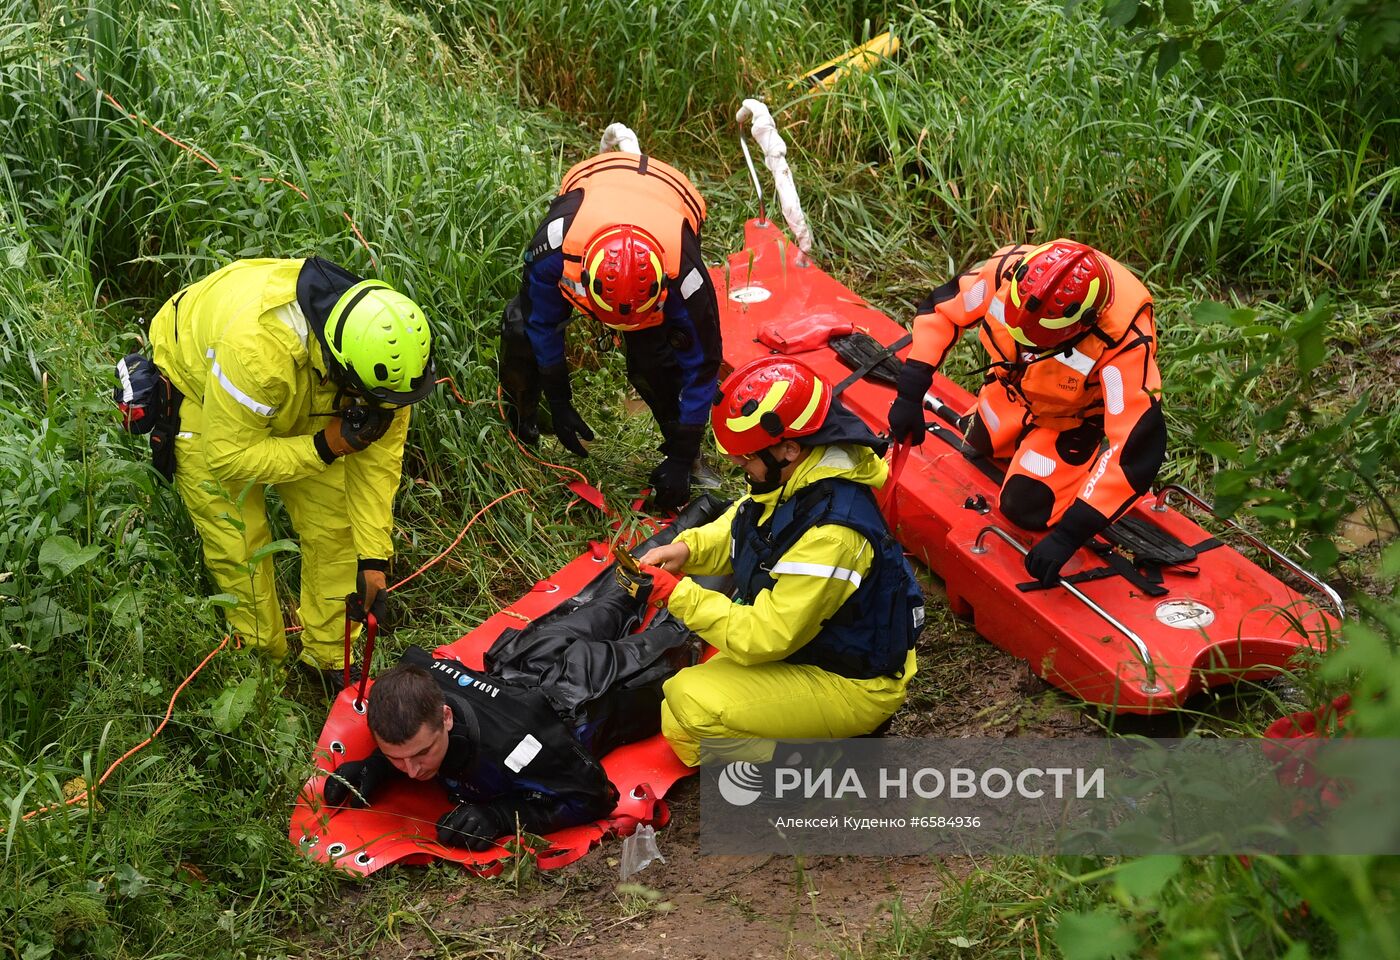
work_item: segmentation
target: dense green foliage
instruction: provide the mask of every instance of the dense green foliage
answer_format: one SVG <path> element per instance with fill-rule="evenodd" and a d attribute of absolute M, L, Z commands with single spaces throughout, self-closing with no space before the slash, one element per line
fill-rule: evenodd
<path fill-rule="evenodd" d="M 189 685 L 159 741 L 115 772 L 94 803 L 21 822 L 23 812 L 61 800 L 65 783 L 92 784 L 113 758 L 151 732 L 176 687 L 220 639 L 218 611 L 209 605 L 192 526 L 110 412 L 108 371 L 166 295 L 232 257 L 321 254 L 400 284 L 434 316 L 444 366 L 469 403 L 441 394 L 417 413 L 400 507 L 400 576 L 437 554 L 480 506 L 520 485 L 530 491 L 490 511 L 458 551 L 398 597 L 408 622 L 394 642 L 435 642 L 470 627 L 602 532 L 594 518 L 572 510 L 555 474 L 520 455 L 495 413 L 493 329 L 516 277 L 519 249 L 563 168 L 588 153 L 604 123 L 622 118 L 694 177 L 711 202 L 710 256 L 733 247 L 752 204 L 731 121 L 741 95 L 766 96 L 784 128 L 825 263 L 902 318 L 915 292 L 1008 238 L 1076 234 L 1142 270 L 1159 295 L 1174 477 L 1202 486 L 1374 597 L 1348 648 L 1311 681 L 1319 697 L 1360 681 L 1359 732 L 1400 737 L 1394 689 L 1400 627 L 1374 554 L 1339 562 L 1331 541 L 1340 518 L 1395 491 L 1398 433 L 1394 293 L 1400 273 L 1400 133 L 1384 75 L 1339 45 L 1300 71 L 1284 69 L 1317 39 L 1285 2 L 1250 4 L 1214 29 L 1250 39 L 1212 75 L 1142 72 L 1139 52 L 1090 17 L 1064 17 L 1058 4 L 961 0 L 925 5 L 823 0 L 554 3 L 453 0 L 341 0 L 289 9 L 260 0 L 58 3 L 0 0 L 0 634 L 0 951 L 16 956 L 249 956 L 296 952 L 297 924 L 313 924 L 344 882 L 300 860 L 285 839 L 285 810 L 305 773 L 320 710 L 282 668 L 226 649 Z M 929 915 L 904 915 L 889 935 L 889 954 L 937 954 L 958 937 L 988 956 L 1028 955 L 1054 941 L 1071 960 L 1136 954 L 1155 942 L 1158 956 L 1400 956 L 1395 863 L 1315 858 L 1293 861 L 994 862 L 957 887 Z M 620 359 L 584 331 L 570 345 L 600 436 L 587 470 L 621 505 L 655 453 L 649 426 L 621 413 Z M 904 39 L 902 56 L 823 95 L 787 85 L 804 68 L 889 25 Z"/>
<path fill-rule="evenodd" d="M 1193 0 L 1103 0 L 1099 9 L 1105 22 L 1128 33 L 1130 43 L 1142 49 L 1144 67 L 1150 63 L 1159 78 L 1188 57 L 1205 73 L 1217 72 L 1231 53 L 1220 27 L 1255 0 L 1198 4 Z M 1327 57 L 1337 46 L 1355 52 L 1361 60 L 1379 68 L 1393 69 L 1400 49 L 1400 9 L 1386 0 L 1296 0 L 1284 12 L 1294 30 L 1312 34 L 1314 42 L 1289 64 L 1297 72 L 1304 72 L 1315 57 Z M 1064 0 L 1067 13 L 1080 6 L 1083 0 Z M 1232 30 L 1227 35 L 1233 45 L 1247 38 Z"/>

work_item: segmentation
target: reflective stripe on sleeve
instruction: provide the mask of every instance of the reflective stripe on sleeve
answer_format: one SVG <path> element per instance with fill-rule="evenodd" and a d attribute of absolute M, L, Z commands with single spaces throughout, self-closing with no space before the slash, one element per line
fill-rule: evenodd
<path fill-rule="evenodd" d="M 861 575 L 852 570 L 834 566 L 810 563 L 780 561 L 771 568 L 771 574 L 776 575 L 791 574 L 795 575 L 819 577 L 849 581 L 858 588 L 862 581 Z"/>
<path fill-rule="evenodd" d="M 1000 426 L 1000 420 L 998 415 L 985 398 L 980 398 L 978 405 L 978 409 L 984 423 L 990 431 L 997 431 Z"/>
<path fill-rule="evenodd" d="M 1101 374 L 1101 382 L 1107 411 L 1113 415 L 1120 415 L 1125 408 L 1124 384 L 1120 370 L 1116 367 L 1110 365 L 1105 367 Z"/>
<path fill-rule="evenodd" d="M 550 250 L 559 249 L 562 245 L 565 233 L 564 228 L 564 222 L 563 218 L 556 218 L 548 223 L 546 230 L 546 241 Z"/>
<path fill-rule="evenodd" d="M 229 394 L 241 404 L 258 415 L 271 418 L 276 412 L 275 408 L 258 402 L 239 389 L 223 372 L 219 363 L 216 359 L 212 365 L 212 371 L 218 381 Z"/>
<path fill-rule="evenodd" d="M 987 290 L 987 284 L 985 279 L 981 279 L 972 287 L 963 294 L 963 304 L 966 311 L 970 312 L 981 306 L 985 299 Z"/>

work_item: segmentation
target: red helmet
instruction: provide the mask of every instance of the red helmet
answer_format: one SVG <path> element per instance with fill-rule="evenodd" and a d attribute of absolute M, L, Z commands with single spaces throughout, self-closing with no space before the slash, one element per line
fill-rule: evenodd
<path fill-rule="evenodd" d="M 1004 306 L 1004 321 L 1015 340 L 1028 347 L 1045 350 L 1056 346 L 1083 330 L 1111 301 L 1113 293 L 1111 273 L 1100 254 L 1086 245 L 1075 241 L 1060 239 L 1043 245 L 1029 252 L 1013 270 L 1007 300 Z"/>
<path fill-rule="evenodd" d="M 711 413 L 711 421 L 718 446 L 723 453 L 747 457 L 782 441 L 811 435 L 823 426 L 832 401 L 832 389 L 804 364 L 781 356 L 773 355 L 753 360 L 734 371 L 722 384 Z"/>
<path fill-rule="evenodd" d="M 584 246 L 581 277 L 592 312 L 604 325 L 621 330 L 642 329 L 660 322 L 659 309 L 665 301 L 666 283 L 661 246 L 653 236 L 638 226 L 620 225 L 601 229 Z"/>

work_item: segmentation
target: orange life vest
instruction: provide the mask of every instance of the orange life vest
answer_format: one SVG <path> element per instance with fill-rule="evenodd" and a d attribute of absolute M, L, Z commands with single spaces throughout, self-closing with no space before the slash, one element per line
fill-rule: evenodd
<path fill-rule="evenodd" d="M 560 195 L 581 189 L 584 194 L 562 243 L 564 262 L 559 287 L 566 299 L 577 308 L 614 329 L 635 330 L 660 324 L 664 318 L 660 309 L 637 325 L 608 324 L 590 308 L 582 283 L 582 255 L 587 242 L 603 229 L 625 223 L 643 229 L 662 244 L 662 265 L 668 281 L 676 279 L 680 274 L 682 229 L 687 223 L 698 237 L 706 216 L 705 202 L 688 178 L 675 168 L 646 156 L 613 151 L 603 153 L 578 163 L 567 172 L 560 186 Z"/>
<path fill-rule="evenodd" d="M 1049 356 L 1025 352 L 1000 318 L 1010 286 L 1009 278 L 998 285 L 979 331 L 980 341 L 994 363 L 993 375 L 1022 397 L 1038 425 L 1063 429 L 1103 410 L 1102 389 L 1098 374 L 1100 359 L 1120 347 L 1136 325 L 1138 335 L 1155 336 L 1151 294 L 1132 272 L 1113 259 L 1101 254 L 1112 272 L 1112 298 L 1096 316 L 1095 330 L 1080 338 L 1067 355 L 1061 349 Z"/>

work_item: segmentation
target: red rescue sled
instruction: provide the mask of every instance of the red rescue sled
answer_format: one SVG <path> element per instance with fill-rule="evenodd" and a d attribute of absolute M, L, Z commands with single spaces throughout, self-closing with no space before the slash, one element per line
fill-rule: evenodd
<path fill-rule="evenodd" d="M 293 810 L 288 838 L 308 856 L 366 876 L 393 863 L 421 864 L 436 860 L 452 860 L 481 875 L 494 875 L 515 852 L 501 846 L 479 853 L 442 845 L 436 841 L 435 822 L 451 806 L 440 784 L 396 779 L 382 789 L 371 808 L 357 809 L 327 807 L 322 796 L 326 773 L 347 760 L 362 759 L 375 749 L 354 688 L 343 690 L 334 701 L 319 740 L 316 758 L 318 772 L 303 786 Z M 641 824 L 664 826 L 670 818 L 663 796 L 676 781 L 692 772 L 677 757 L 660 734 L 610 752 L 602 763 L 619 793 L 619 803 L 608 819 L 559 831 L 544 838 L 549 845 L 533 850 L 539 868 L 553 869 L 576 861 L 608 835 L 628 836 Z M 593 542 L 587 551 L 549 578 L 538 583 L 525 596 L 458 640 L 436 648 L 435 655 L 454 658 L 472 668 L 481 669 L 483 656 L 502 632 L 539 618 L 579 592 L 607 569 L 610 561 L 608 544 Z"/>
<path fill-rule="evenodd" d="M 1027 661 L 1037 674 L 1075 697 L 1130 713 L 1153 713 L 1179 707 L 1188 696 L 1215 684 L 1267 676 L 1305 646 L 1319 647 L 1334 635 L 1343 607 L 1333 590 L 1254 537 L 1247 538 L 1331 600 L 1327 612 L 1166 504 L 1173 493 L 1209 512 L 1211 506 L 1178 486 L 1142 498 L 1128 513 L 1130 531 L 1174 542 L 1192 554 L 1189 563 L 1160 566 L 1162 583 L 1148 586 L 1117 574 L 1028 593 L 1018 587 L 1028 580 L 1021 557 L 1037 537 L 1013 526 L 998 512 L 998 466 L 966 457 L 955 417 L 972 410 L 973 396 L 939 374 L 927 400 L 934 426 L 923 446 L 911 450 L 893 493 L 892 515 L 900 542 L 945 581 L 951 608 L 994 644 Z M 747 223 L 744 247 L 712 272 L 720 304 L 725 363 L 734 367 L 767 353 L 784 353 L 804 362 L 833 384 L 853 374 L 832 346 L 834 340 L 861 331 L 887 347 L 901 341 L 907 331 L 809 261 L 776 225 L 761 218 Z M 894 388 L 864 376 L 851 383 L 841 397 L 876 432 L 885 431 Z M 1068 578 L 1093 568 L 1134 565 L 1119 548 L 1100 554 L 1083 548 L 1063 571 Z"/>

